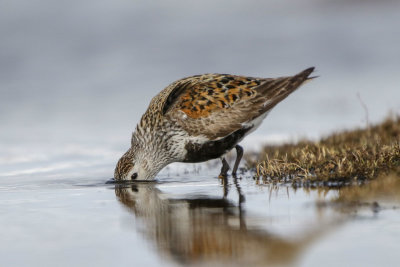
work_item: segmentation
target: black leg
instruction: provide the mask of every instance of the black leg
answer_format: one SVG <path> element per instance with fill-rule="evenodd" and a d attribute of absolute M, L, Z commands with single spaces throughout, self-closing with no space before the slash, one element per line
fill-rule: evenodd
<path fill-rule="evenodd" d="M 243 155 L 243 148 L 241 146 L 237 145 L 235 146 L 237 155 L 236 159 L 232 173 L 232 176 L 235 177 L 236 177 L 238 167 Z"/>
<path fill-rule="evenodd" d="M 229 165 L 224 157 L 222 159 L 222 165 L 223 163 L 219 177 L 220 178 L 225 178 L 227 177 L 227 173 L 230 167 L 229 166 Z"/>

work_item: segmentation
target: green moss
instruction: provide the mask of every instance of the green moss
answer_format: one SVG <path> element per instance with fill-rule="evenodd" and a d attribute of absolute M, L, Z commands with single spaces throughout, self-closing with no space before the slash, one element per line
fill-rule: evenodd
<path fill-rule="evenodd" d="M 400 116 L 387 118 L 384 122 L 365 129 L 360 129 L 333 134 L 316 142 L 304 140 L 294 144 L 287 144 L 270 146 L 266 146 L 261 153 L 259 160 L 247 160 L 248 167 L 256 169 L 256 178 L 260 181 L 267 183 L 274 182 L 291 182 L 296 185 L 300 185 L 315 184 L 321 182 L 325 185 L 340 183 L 350 183 L 354 181 L 362 181 L 376 178 L 379 174 L 388 172 L 400 166 Z"/>

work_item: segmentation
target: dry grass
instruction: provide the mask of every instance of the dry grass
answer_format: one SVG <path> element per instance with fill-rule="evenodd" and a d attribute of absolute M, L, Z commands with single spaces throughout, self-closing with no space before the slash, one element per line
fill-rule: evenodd
<path fill-rule="evenodd" d="M 389 118 L 377 125 L 372 126 L 367 129 L 361 129 L 337 133 L 322 139 L 318 142 L 302 141 L 295 144 L 288 144 L 273 146 L 266 146 L 261 153 L 261 160 L 253 161 L 247 160 L 248 167 L 256 169 L 256 178 L 261 181 L 266 183 L 275 182 L 291 182 L 295 185 L 326 185 L 333 186 L 376 178 L 378 174 L 386 173 L 400 166 L 400 116 Z"/>

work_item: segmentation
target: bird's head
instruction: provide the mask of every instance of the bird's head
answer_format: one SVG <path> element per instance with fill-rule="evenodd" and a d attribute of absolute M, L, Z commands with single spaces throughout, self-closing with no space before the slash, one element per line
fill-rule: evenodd
<path fill-rule="evenodd" d="M 136 149 L 132 147 L 120 158 L 116 166 L 114 174 L 114 178 L 117 180 L 153 180 L 158 172 L 159 171 L 150 166 L 149 161 L 141 152 Z"/>

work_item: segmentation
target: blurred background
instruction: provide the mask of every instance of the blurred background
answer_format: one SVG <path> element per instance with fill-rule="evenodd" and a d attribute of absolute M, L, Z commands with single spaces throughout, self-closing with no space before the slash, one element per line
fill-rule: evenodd
<path fill-rule="evenodd" d="M 400 38 L 399 1 L 359 1 L 355 0 L 337 1 L 330 0 L 266 1 L 164 1 L 160 2 L 115 0 L 80 1 L 60 1 L 40 0 L 20 1 L 2 0 L 0 7 L 0 178 L 17 177 L 30 179 L 34 177 L 111 177 L 118 157 L 129 147 L 131 133 L 153 96 L 170 83 L 185 76 L 213 72 L 265 77 L 292 75 L 310 66 L 316 67 L 319 78 L 301 88 L 274 109 L 259 130 L 249 137 L 245 144 L 249 148 L 257 146 L 260 142 L 287 140 L 303 137 L 315 138 L 341 129 L 365 126 L 367 122 L 374 123 L 384 118 L 390 111 L 400 113 Z"/>

